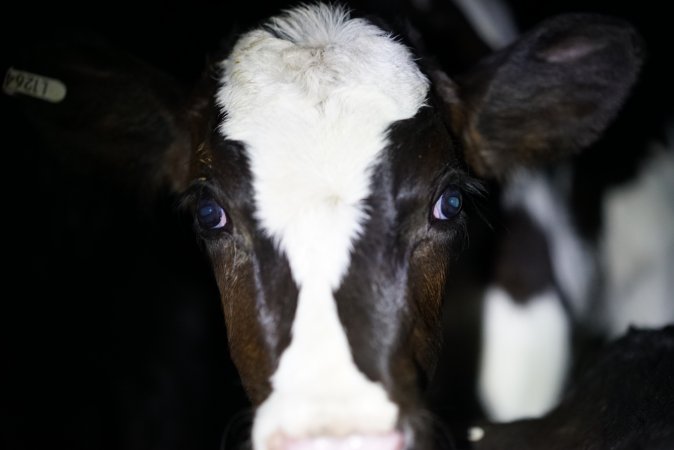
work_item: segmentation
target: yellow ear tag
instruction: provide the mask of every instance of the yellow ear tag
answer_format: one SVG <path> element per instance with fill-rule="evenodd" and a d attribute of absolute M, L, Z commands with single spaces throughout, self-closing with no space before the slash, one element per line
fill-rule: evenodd
<path fill-rule="evenodd" d="M 32 73 L 9 68 L 5 76 L 3 84 L 3 92 L 8 95 L 22 94 L 53 103 L 61 102 L 65 98 L 67 89 L 64 83 L 59 80 Z"/>

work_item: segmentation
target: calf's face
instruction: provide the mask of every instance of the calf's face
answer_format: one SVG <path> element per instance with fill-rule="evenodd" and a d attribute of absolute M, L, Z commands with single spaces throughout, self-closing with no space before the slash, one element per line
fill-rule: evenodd
<path fill-rule="evenodd" d="M 481 192 L 474 176 L 504 176 L 517 165 L 542 163 L 591 143 L 612 119 L 634 82 L 640 63 L 640 49 L 634 32 L 626 23 L 596 16 L 565 16 L 548 21 L 454 82 L 430 66 L 423 66 L 400 41 L 364 19 L 351 18 L 343 8 L 317 5 L 296 8 L 243 35 L 220 66 L 218 84 L 199 103 L 191 128 L 176 100 L 169 98 L 165 80 L 122 59 L 98 71 L 84 70 L 82 65 L 54 64 L 49 75 L 69 85 L 69 102 L 49 110 L 25 100 L 26 110 L 44 123 L 83 113 L 88 91 L 69 83 L 86 75 L 113 78 L 114 66 L 127 70 L 110 94 L 112 113 L 122 90 L 131 91 L 142 100 L 133 112 L 124 101 L 126 134 L 116 130 L 109 111 L 77 118 L 101 136 L 114 130 L 119 145 L 148 146 L 142 160 L 161 174 L 152 178 L 183 192 L 212 264 L 221 295 L 232 356 L 256 411 L 251 439 L 256 450 L 345 447 L 389 450 L 432 447 L 423 418 L 423 386 L 437 358 L 440 307 L 465 237 L 473 198 Z M 169 143 L 154 138 L 152 122 L 174 130 Z M 65 133 L 57 136 L 71 147 L 81 146 L 81 141 Z M 89 65 L 99 64 L 100 58 L 89 57 Z"/>
<path fill-rule="evenodd" d="M 198 162 L 189 196 L 196 216 L 195 220 L 216 269 L 233 356 L 253 401 L 259 406 L 253 438 L 262 449 L 270 436 L 300 437 L 321 435 L 382 434 L 393 432 L 401 411 L 418 409 L 417 369 L 427 372 L 433 364 L 438 317 L 448 264 L 463 241 L 465 214 L 463 205 L 477 188 L 462 163 L 441 115 L 428 95 L 428 82 L 411 60 L 405 48 L 380 35 L 374 35 L 378 45 L 397 45 L 417 85 L 404 112 L 396 104 L 406 100 L 378 90 L 377 82 L 396 69 L 392 64 L 377 72 L 378 78 L 365 79 L 366 88 L 345 86 L 354 69 L 347 69 L 344 80 L 325 79 L 336 84 L 320 105 L 300 88 L 293 98 L 284 98 L 274 83 L 275 97 L 251 112 L 255 117 L 238 117 L 238 111 L 225 109 L 224 123 L 212 133 L 204 150 L 206 163 Z M 394 91 L 403 96 L 409 85 L 399 82 Z M 241 88 L 227 79 L 221 90 Z M 266 86 L 253 85 L 253 94 L 260 95 Z M 246 123 L 237 130 L 237 119 Z"/>
<path fill-rule="evenodd" d="M 430 83 L 413 60 L 409 50 L 366 21 L 348 18 L 344 11 L 323 6 L 297 10 L 243 36 L 223 65 L 222 80 L 215 97 L 223 118 L 210 135 L 197 162 L 191 196 L 198 227 L 216 268 L 234 360 L 258 409 L 253 432 L 255 448 L 317 436 L 383 436 L 395 443 L 402 438 L 394 432 L 401 411 L 418 409 L 417 368 L 430 369 L 447 262 L 462 238 L 464 193 L 469 194 L 473 185 L 457 155 L 447 128 L 430 93 Z"/>

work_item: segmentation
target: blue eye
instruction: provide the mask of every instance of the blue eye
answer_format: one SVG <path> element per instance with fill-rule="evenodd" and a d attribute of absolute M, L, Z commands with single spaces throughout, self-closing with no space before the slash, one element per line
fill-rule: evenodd
<path fill-rule="evenodd" d="M 196 218 L 199 225 L 202 229 L 211 230 L 224 228 L 227 223 L 227 219 L 225 211 L 218 203 L 211 199 L 203 199 L 198 202 L 196 210 Z"/>
<path fill-rule="evenodd" d="M 433 212 L 432 210 L 433 217 L 439 220 L 448 220 L 458 215 L 462 209 L 463 201 L 461 192 L 455 188 L 447 188 L 433 206 Z"/>

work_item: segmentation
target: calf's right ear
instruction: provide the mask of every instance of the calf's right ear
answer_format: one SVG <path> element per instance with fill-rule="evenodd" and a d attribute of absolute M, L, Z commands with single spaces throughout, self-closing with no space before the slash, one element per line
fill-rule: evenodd
<path fill-rule="evenodd" d="M 461 111 L 454 115 L 458 133 L 463 139 L 468 163 L 482 176 L 502 177 L 519 166 L 533 166 L 571 154 L 593 143 L 612 121 L 622 106 L 637 78 L 643 59 L 642 41 L 631 25 L 619 19 L 595 15 L 571 14 L 552 18 L 542 23 L 510 46 L 493 54 L 458 80 Z"/>
<path fill-rule="evenodd" d="M 180 191 L 186 182 L 191 144 L 190 130 L 184 112 L 186 108 L 187 90 L 169 76 L 128 54 L 103 43 L 76 41 L 39 45 L 21 53 L 6 72 L 3 87 L 4 94 L 11 96 L 10 109 L 20 111 L 40 136 L 44 146 L 56 152 L 57 157 L 69 167 L 82 171 L 91 171 L 109 176 L 110 180 L 134 189 L 153 191 L 163 188 Z"/>

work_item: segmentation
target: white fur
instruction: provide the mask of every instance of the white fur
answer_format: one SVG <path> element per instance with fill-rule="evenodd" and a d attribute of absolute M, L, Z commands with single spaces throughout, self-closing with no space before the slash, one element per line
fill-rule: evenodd
<path fill-rule="evenodd" d="M 294 279 L 300 288 L 291 344 L 281 356 L 279 367 L 271 379 L 273 392 L 257 411 L 253 429 L 253 443 L 256 450 L 267 449 L 271 438 L 278 434 L 299 438 L 324 434 L 375 433 L 392 431 L 399 413 L 396 405 L 389 400 L 383 386 L 367 379 L 355 366 L 346 336 L 339 320 L 333 295 L 349 266 L 351 250 L 367 217 L 363 202 L 370 193 L 371 173 L 387 140 L 386 131 L 392 122 L 412 117 L 424 103 L 429 86 L 406 48 L 368 21 L 349 18 L 347 12 L 338 7 L 321 5 L 300 7 L 270 21 L 268 25 L 287 39 L 279 39 L 263 28 L 247 33 L 240 39 L 224 64 L 224 77 L 216 99 L 227 115 L 220 128 L 224 137 L 244 142 L 250 159 L 257 219 L 262 229 L 288 258 Z"/>
<path fill-rule="evenodd" d="M 609 335 L 616 336 L 625 332 L 628 326 L 657 327 L 674 322 L 674 225 L 674 153 L 671 149 L 651 148 L 652 157 L 633 182 L 608 193 L 603 208 L 605 227 L 600 247 L 602 265 L 605 269 L 606 288 L 603 321 Z"/>
<path fill-rule="evenodd" d="M 501 288 L 493 287 L 488 290 L 484 307 L 483 343 L 478 384 L 478 391 L 489 418 L 495 421 L 507 421 L 543 415 L 555 405 L 562 390 L 570 354 L 570 326 L 556 291 L 548 290 L 522 304 L 517 304 Z"/>

